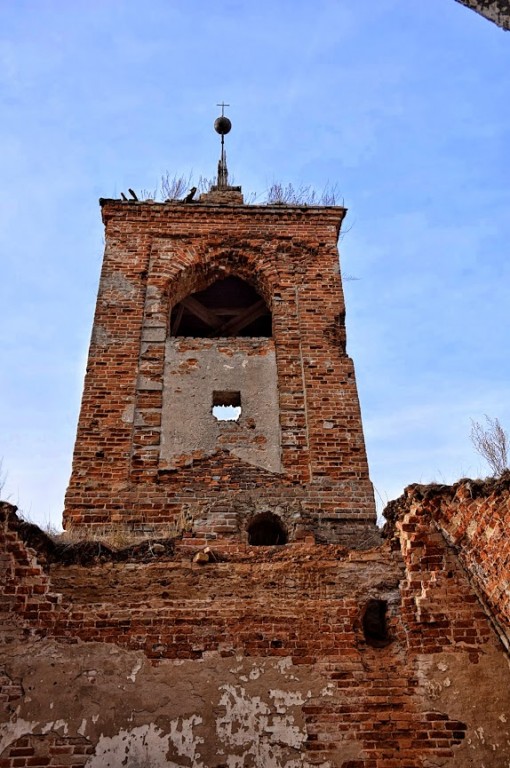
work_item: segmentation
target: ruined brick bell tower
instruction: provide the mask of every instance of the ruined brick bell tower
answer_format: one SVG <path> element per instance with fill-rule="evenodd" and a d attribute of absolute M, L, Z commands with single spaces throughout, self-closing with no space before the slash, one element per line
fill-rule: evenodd
<path fill-rule="evenodd" d="M 353 364 L 346 351 L 345 312 L 336 242 L 346 210 L 338 206 L 272 204 L 244 205 L 241 188 L 229 185 L 223 141 L 232 124 L 223 114 L 214 125 L 222 140 L 217 185 L 198 199 L 151 201 L 100 199 L 106 243 L 64 521 L 66 527 L 115 525 L 129 529 L 210 538 L 230 537 L 253 544 L 281 544 L 314 535 L 317 541 L 365 547 L 377 539 L 373 493 L 369 477 Z"/>

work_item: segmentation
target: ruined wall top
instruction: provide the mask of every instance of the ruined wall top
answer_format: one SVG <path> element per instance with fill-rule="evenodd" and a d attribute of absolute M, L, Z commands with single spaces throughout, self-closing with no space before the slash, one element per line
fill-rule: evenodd
<path fill-rule="evenodd" d="M 483 480 L 463 479 L 452 485 L 431 484 L 427 485 L 415 484 L 408 486 L 401 497 L 389 503 L 384 513 L 388 521 L 385 530 L 386 537 L 397 545 L 404 531 L 408 533 L 419 520 L 430 520 L 459 557 L 479 598 L 492 618 L 495 628 L 506 648 L 510 650 L 510 540 L 508 533 L 510 526 L 510 472 L 506 471 L 501 477 Z"/>

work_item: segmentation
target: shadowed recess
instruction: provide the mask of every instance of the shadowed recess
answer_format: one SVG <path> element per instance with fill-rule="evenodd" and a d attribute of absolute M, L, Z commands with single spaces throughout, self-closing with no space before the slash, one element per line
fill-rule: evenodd
<path fill-rule="evenodd" d="M 248 526 L 248 544 L 256 546 L 265 546 L 282 545 L 287 543 L 287 534 L 279 517 L 272 513 L 266 511 L 255 516 Z"/>
<path fill-rule="evenodd" d="M 205 337 L 210 338 L 240 336 L 245 337 L 270 337 L 272 333 L 272 321 L 271 314 L 264 300 L 251 285 L 236 277 L 227 277 L 212 284 L 204 290 L 190 295 L 177 304 L 171 312 L 170 335 L 184 337 Z"/>
<path fill-rule="evenodd" d="M 367 604 L 364 611 L 362 623 L 364 636 L 367 644 L 376 647 L 383 647 L 391 641 L 388 635 L 386 616 L 387 610 L 387 604 L 385 600 L 377 599 L 370 599 Z"/>

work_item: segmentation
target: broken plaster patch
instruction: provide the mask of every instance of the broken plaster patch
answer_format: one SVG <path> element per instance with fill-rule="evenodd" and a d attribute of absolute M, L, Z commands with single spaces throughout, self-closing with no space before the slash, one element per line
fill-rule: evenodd
<path fill-rule="evenodd" d="M 14 721 L 5 722 L 0 724 L 0 756 L 6 748 L 23 736 L 32 732 L 38 726 L 38 722 L 34 721 L 29 721 L 22 718 L 19 718 Z"/>
<path fill-rule="evenodd" d="M 134 284 L 126 278 L 124 274 L 117 271 L 103 277 L 101 285 L 102 295 L 106 297 L 106 301 L 110 305 L 120 304 L 127 299 L 131 299 L 136 293 L 136 288 Z"/>
<path fill-rule="evenodd" d="M 121 418 L 124 423 L 132 423 L 134 419 L 134 411 L 135 409 L 134 404 L 130 404 L 126 406 L 124 410 Z"/>
<path fill-rule="evenodd" d="M 304 729 L 295 724 L 295 715 L 287 710 L 301 705 L 305 700 L 299 692 L 272 690 L 269 695 L 274 699 L 278 715 L 258 696 L 250 696 L 242 686 L 222 685 L 223 692 L 219 703 L 224 709 L 224 714 L 216 720 L 216 730 L 220 741 L 230 752 L 226 760 L 228 768 L 284 768 L 306 768 L 308 762 L 304 760 L 300 753 L 307 736 Z M 289 749 L 295 753 L 295 757 L 287 760 Z M 329 762 L 321 763 L 322 768 L 328 768 Z"/>
<path fill-rule="evenodd" d="M 294 691 L 270 690 L 269 695 L 273 700 L 277 713 L 285 713 L 288 707 L 300 706 L 306 701 L 300 692 Z"/>
<path fill-rule="evenodd" d="M 57 732 L 62 731 L 63 735 L 67 737 L 68 731 L 68 723 L 62 719 L 57 720 L 48 722 L 41 727 L 41 733 L 44 734 L 48 733 L 51 731 Z"/>
<path fill-rule="evenodd" d="M 164 734 L 162 730 L 152 723 L 134 728 L 130 731 L 122 730 L 117 734 L 111 737 L 102 736 L 97 745 L 95 754 L 87 762 L 84 768 L 117 768 L 121 765 L 125 768 L 140 768 L 140 766 L 150 766 L 150 768 L 181 768 L 190 764 L 197 768 L 205 768 L 197 751 L 197 746 L 204 741 L 193 732 L 193 727 L 203 722 L 200 717 L 193 715 L 189 718 L 180 718 L 170 722 L 170 734 Z M 172 745 L 177 754 L 185 758 L 185 763 L 177 763 L 167 758 Z"/>
<path fill-rule="evenodd" d="M 140 658 L 135 664 L 132 669 L 131 673 L 128 675 L 128 679 L 132 681 L 133 683 L 136 681 L 136 677 L 138 673 L 142 667 L 142 661 Z"/>
<path fill-rule="evenodd" d="M 203 764 L 196 761 L 196 751 L 199 744 L 204 742 L 204 739 L 193 734 L 193 727 L 200 724 L 204 721 L 197 714 L 190 717 L 172 721 L 170 724 L 170 737 L 178 754 L 187 757 L 191 760 L 193 765 L 197 768 Z"/>
<path fill-rule="evenodd" d="M 208 768 L 221 762 L 227 768 L 310 768 L 303 746 L 307 736 L 302 706 L 323 689 L 324 679 L 306 666 L 294 667 L 290 657 L 270 660 L 237 655 L 236 662 L 216 655 L 205 661 L 174 660 L 152 667 L 136 652 L 94 644 L 58 647 L 58 664 L 54 664 L 56 643 L 46 640 L 34 647 L 28 662 L 25 646 L 10 651 L 11 676 L 21 678 L 32 699 L 25 698 L 17 714 L 19 721 L 1 726 L 0 737 L 4 737 L 3 748 L 27 734 L 42 734 L 58 729 L 59 735 L 84 735 L 97 752 L 87 757 L 86 768 L 192 768 Z M 48 691 L 54 684 L 61 693 L 52 710 L 52 722 L 48 722 Z"/>
<path fill-rule="evenodd" d="M 114 341 L 113 337 L 105 327 L 95 323 L 92 334 L 92 343 L 100 347 L 107 347 L 111 345 Z"/>
<path fill-rule="evenodd" d="M 168 763 L 166 756 L 169 749 L 170 735 L 164 735 L 162 731 L 154 725 L 151 724 L 135 728 L 131 731 L 123 730 L 111 737 L 102 736 L 97 745 L 95 754 L 86 762 L 86 768 L 116 768 L 121 765 L 125 768 L 137 768 L 142 765 L 149 765 L 153 768 L 166 768 L 174 763 Z"/>

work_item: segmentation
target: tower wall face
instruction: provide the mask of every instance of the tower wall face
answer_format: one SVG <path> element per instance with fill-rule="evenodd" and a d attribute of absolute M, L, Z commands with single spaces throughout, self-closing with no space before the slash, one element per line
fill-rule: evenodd
<path fill-rule="evenodd" d="M 182 467 L 183 457 L 193 458 L 199 451 L 202 456 L 211 456 L 221 447 L 247 463 L 267 469 L 275 473 L 282 473 L 276 355 L 273 339 L 235 339 L 235 345 L 228 343 L 230 339 L 186 339 L 167 340 L 162 407 L 160 462 L 175 468 Z M 217 420 L 212 411 L 214 394 L 220 392 L 238 393 L 241 413 L 238 419 Z"/>
<path fill-rule="evenodd" d="M 129 203 L 102 201 L 106 245 L 65 516 L 66 526 L 105 524 L 172 528 L 205 535 L 245 536 L 248 523 L 259 512 L 277 512 L 291 541 L 312 532 L 321 540 L 356 545 L 373 539 L 375 518 L 373 494 L 369 477 L 353 365 L 345 350 L 345 312 L 336 244 L 345 209 L 238 205 Z M 225 277 L 235 277 L 252 285 L 272 313 L 272 337 L 191 338 L 170 336 L 171 310 L 183 300 Z M 211 411 L 216 394 L 225 391 L 240 398 L 241 414 L 237 421 L 218 422 Z"/>

